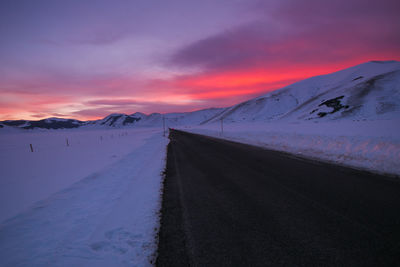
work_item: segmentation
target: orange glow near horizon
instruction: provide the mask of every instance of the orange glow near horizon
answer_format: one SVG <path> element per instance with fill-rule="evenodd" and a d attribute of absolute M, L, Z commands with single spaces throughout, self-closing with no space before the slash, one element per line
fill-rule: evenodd
<path fill-rule="evenodd" d="M 251 96 L 260 95 L 282 88 L 295 82 L 315 76 L 327 74 L 341 69 L 344 66 L 332 65 L 299 67 L 300 68 L 290 67 L 278 67 L 274 69 L 251 69 L 240 71 L 228 71 L 213 73 L 206 73 L 182 77 L 175 81 L 175 86 L 185 88 L 189 88 L 190 92 L 188 94 L 189 99 L 198 99 L 203 100 L 227 98 L 237 96 L 242 96 L 242 101 L 246 100 L 246 96 Z M 233 105 L 238 103 L 231 103 Z"/>
<path fill-rule="evenodd" d="M 222 72 L 212 74 L 198 75 L 193 77 L 185 78 L 180 81 L 181 85 L 189 87 L 203 87 L 222 88 L 250 86 L 265 84 L 273 84 L 277 83 L 280 84 L 284 81 L 292 81 L 297 80 L 297 81 L 309 78 L 313 76 L 327 74 L 334 71 L 339 70 L 339 67 L 334 65 L 327 65 L 325 66 L 304 67 L 297 69 L 288 67 L 284 68 L 282 67 L 274 69 L 253 69 L 240 71 Z"/>

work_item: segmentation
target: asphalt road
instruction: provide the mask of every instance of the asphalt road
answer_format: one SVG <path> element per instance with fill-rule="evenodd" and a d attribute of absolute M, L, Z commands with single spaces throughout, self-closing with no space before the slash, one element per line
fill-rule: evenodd
<path fill-rule="evenodd" d="M 369 173 L 294 157 L 288 154 L 218 139 L 171 130 L 163 195 L 157 266 L 400 266 L 400 184 L 398 180 Z"/>

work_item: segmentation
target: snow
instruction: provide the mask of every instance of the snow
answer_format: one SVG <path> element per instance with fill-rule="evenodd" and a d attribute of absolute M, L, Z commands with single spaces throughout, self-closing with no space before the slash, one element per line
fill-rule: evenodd
<path fill-rule="evenodd" d="M 181 127 L 182 130 L 263 147 L 269 149 L 288 152 L 299 156 L 367 170 L 380 173 L 400 176 L 400 118 L 390 120 L 360 121 L 354 121 L 302 122 L 281 122 L 223 123 L 223 133 L 221 133 L 221 123 L 208 124 L 200 126 Z"/>
<path fill-rule="evenodd" d="M 159 129 L 147 128 L 145 129 L 89 131 L 75 130 L 40 131 L 9 134 L 0 134 L 0 151 L 2 176 L 0 190 L 1 203 L 0 246 L 1 266 L 147 266 L 154 255 L 156 248 L 156 235 L 160 205 L 161 176 L 165 165 L 166 146 L 168 142 Z M 29 143 L 34 144 L 34 153 L 30 152 Z M 66 146 L 66 137 L 70 145 Z"/>
<path fill-rule="evenodd" d="M 299 121 L 316 120 L 320 121 L 337 120 L 354 120 L 361 119 L 374 120 L 400 118 L 400 62 L 392 61 L 369 62 L 327 75 L 318 76 L 304 80 L 226 109 L 224 112 L 210 119 L 209 122 L 216 122 L 222 118 L 227 122 L 277 121 Z M 322 105 L 325 100 L 341 97 L 339 102 L 343 107 L 332 113 L 333 109 Z M 323 118 L 317 115 L 321 112 L 328 112 Z"/>

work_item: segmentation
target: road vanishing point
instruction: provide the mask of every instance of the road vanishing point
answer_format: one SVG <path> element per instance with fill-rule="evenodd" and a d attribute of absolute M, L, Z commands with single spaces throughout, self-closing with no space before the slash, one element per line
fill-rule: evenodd
<path fill-rule="evenodd" d="M 168 147 L 158 247 L 157 266 L 400 266 L 400 182 L 396 179 L 353 169 L 300 158 L 286 153 L 268 150 L 262 148 L 180 131 L 172 130 Z"/>

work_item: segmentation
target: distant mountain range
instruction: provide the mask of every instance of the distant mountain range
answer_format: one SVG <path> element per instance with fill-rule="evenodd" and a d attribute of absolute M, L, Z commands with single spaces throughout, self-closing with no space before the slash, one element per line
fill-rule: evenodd
<path fill-rule="evenodd" d="M 32 129 L 37 128 L 50 129 L 73 128 L 98 128 L 149 127 L 162 127 L 164 118 L 168 126 L 196 125 L 200 124 L 213 123 L 223 120 L 227 122 L 275 121 L 332 120 L 348 119 L 353 120 L 371 120 L 400 118 L 400 62 L 394 61 L 373 61 L 362 64 L 330 74 L 313 77 L 228 108 L 212 108 L 192 112 L 159 114 L 155 113 L 148 115 L 138 112 L 130 115 L 124 114 L 111 114 L 102 119 L 93 121 L 82 121 L 70 119 L 50 118 L 37 121 L 19 120 L 0 121 L 0 128 L 11 128 Z"/>
<path fill-rule="evenodd" d="M 213 117 L 225 110 L 220 108 L 211 108 L 192 112 L 182 113 L 171 113 L 165 114 L 155 113 L 148 115 L 138 112 L 130 115 L 117 113 L 115 114 L 111 114 L 104 118 L 99 120 L 87 121 L 81 121 L 72 119 L 50 118 L 35 121 L 25 120 L 12 120 L 0 121 L 0 128 L 13 127 L 11 128 L 30 129 L 40 128 L 43 129 L 56 129 L 81 128 L 112 128 L 135 127 L 162 127 L 164 119 L 167 126 L 174 126 L 200 124 L 200 123 Z"/>

